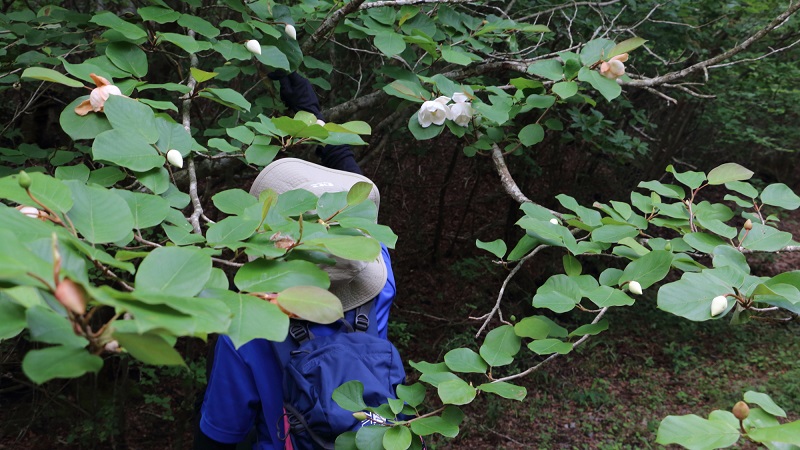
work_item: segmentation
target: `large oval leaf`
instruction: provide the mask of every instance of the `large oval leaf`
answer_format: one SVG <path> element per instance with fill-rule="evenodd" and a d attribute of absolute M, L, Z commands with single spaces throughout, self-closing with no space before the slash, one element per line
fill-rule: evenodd
<path fill-rule="evenodd" d="M 192 297 L 199 292 L 210 276 L 212 265 L 210 256 L 193 247 L 161 247 L 152 251 L 142 262 L 135 277 L 136 289 L 143 292 L 150 292 L 176 295 L 184 297 Z"/>
<path fill-rule="evenodd" d="M 117 194 L 107 189 L 94 185 L 88 186 L 73 180 L 65 181 L 72 193 L 74 204 L 67 214 L 75 228 L 91 243 L 106 243 L 118 241 L 128 236 L 134 226 L 134 219 L 128 204 Z"/>
<path fill-rule="evenodd" d="M 91 354 L 81 348 L 62 346 L 56 346 L 38 350 L 31 350 L 25 356 L 22 363 L 22 368 L 26 376 L 39 385 L 54 378 L 73 378 L 78 377 L 88 372 L 98 372 L 102 367 L 103 361 L 100 357 Z"/>

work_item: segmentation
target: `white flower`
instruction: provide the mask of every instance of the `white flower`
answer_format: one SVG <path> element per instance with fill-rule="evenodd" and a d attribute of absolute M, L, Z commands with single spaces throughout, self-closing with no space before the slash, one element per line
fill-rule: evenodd
<path fill-rule="evenodd" d="M 246 49 L 250 52 L 254 54 L 261 55 L 262 53 L 261 45 L 257 40 L 251 39 L 252 40 L 248 40 L 245 44 Z"/>
<path fill-rule="evenodd" d="M 555 218 L 552 218 L 548 221 L 551 223 L 555 225 L 559 225 L 559 221 Z"/>
<path fill-rule="evenodd" d="M 711 305 L 711 316 L 713 317 L 718 315 L 725 311 L 728 306 L 728 302 L 726 296 L 721 295 L 713 298 Z"/>
<path fill-rule="evenodd" d="M 473 110 L 469 102 L 458 102 L 450 107 L 451 114 L 451 118 L 456 124 L 460 126 L 465 127 L 469 124 L 471 119 L 473 115 Z"/>
<path fill-rule="evenodd" d="M 323 126 L 325 126 L 325 122 L 323 120 L 319 119 L 317 119 L 316 122 L 317 125 L 325 127 Z"/>
<path fill-rule="evenodd" d="M 183 158 L 181 154 L 178 150 L 172 149 L 167 152 L 166 157 L 168 162 L 174 166 L 181 168 L 183 167 Z"/>
<path fill-rule="evenodd" d="M 470 102 L 469 98 L 466 94 L 459 92 L 455 92 L 453 95 L 452 99 L 455 103 L 459 103 Z"/>
<path fill-rule="evenodd" d="M 290 24 L 286 24 L 285 27 L 285 31 L 288 36 L 294 40 L 298 39 L 297 38 L 297 35 L 296 30 L 294 26 Z"/>
<path fill-rule="evenodd" d="M 451 112 L 447 104 L 450 100 L 450 98 L 445 96 L 441 96 L 434 100 L 424 102 L 418 112 L 418 120 L 421 127 L 426 128 L 432 124 L 441 125 L 446 121 L 444 120 L 451 118 Z"/>
<path fill-rule="evenodd" d="M 116 86 L 110 84 L 102 86 L 96 88 L 91 91 L 89 100 L 94 112 L 98 112 L 103 110 L 104 104 L 110 95 L 122 95 L 120 89 Z"/>
<path fill-rule="evenodd" d="M 637 295 L 641 295 L 642 293 L 642 288 L 639 282 L 635 281 L 630 281 L 629 286 L 629 291 L 633 294 Z"/>
<path fill-rule="evenodd" d="M 624 75 L 625 71 L 625 67 L 623 63 L 628 60 L 628 53 L 624 53 L 613 57 L 607 62 L 603 62 L 600 66 L 600 74 L 607 78 L 612 79 L 616 79 Z"/>

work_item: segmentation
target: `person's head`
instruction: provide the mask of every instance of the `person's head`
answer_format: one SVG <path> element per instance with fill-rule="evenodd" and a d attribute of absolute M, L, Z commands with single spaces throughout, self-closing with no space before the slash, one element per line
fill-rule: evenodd
<path fill-rule="evenodd" d="M 256 178 L 250 190 L 250 194 L 258 197 L 261 192 L 270 189 L 280 194 L 297 189 L 304 189 L 319 197 L 325 193 L 348 191 L 358 182 L 367 182 L 373 185 L 369 198 L 378 209 L 380 202 L 380 194 L 374 183 L 365 176 L 349 172 L 332 169 L 303 160 L 294 158 L 283 158 L 272 163 L 263 169 Z M 375 260 L 369 262 L 352 260 L 331 256 L 337 264 L 323 267 L 328 274 L 331 282 L 329 290 L 341 300 L 345 312 L 367 302 L 380 293 L 389 276 L 381 253 Z"/>

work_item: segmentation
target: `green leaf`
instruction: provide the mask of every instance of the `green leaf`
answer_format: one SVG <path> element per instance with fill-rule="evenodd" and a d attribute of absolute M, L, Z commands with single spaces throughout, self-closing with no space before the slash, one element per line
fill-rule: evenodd
<path fill-rule="evenodd" d="M 692 414 L 683 416 L 668 416 L 659 425 L 656 442 L 663 445 L 678 444 L 690 449 L 713 449 L 731 446 L 739 440 L 740 434 L 739 430 L 722 421 L 711 421 Z"/>
<path fill-rule="evenodd" d="M 617 44 L 610 50 L 606 56 L 607 59 L 611 59 L 615 56 L 632 51 L 641 46 L 648 41 L 644 39 L 639 37 L 633 37 L 621 42 Z"/>
<path fill-rule="evenodd" d="M 637 187 L 648 189 L 658 194 L 669 198 L 682 199 L 685 197 L 684 189 L 679 186 L 668 184 L 663 184 L 657 181 L 649 181 L 647 182 L 640 182 Z M 647 213 L 648 211 L 642 211 Z"/>
<path fill-rule="evenodd" d="M 588 67 L 581 67 L 581 69 L 578 73 L 578 79 L 588 83 L 600 93 L 606 100 L 611 101 L 618 97 L 622 93 L 622 89 L 616 80 L 612 80 L 601 75 L 598 71 L 589 69 Z"/>
<path fill-rule="evenodd" d="M 462 405 L 470 403 L 475 397 L 477 393 L 476 389 L 466 382 L 460 379 L 455 379 L 441 382 L 437 388 L 437 392 L 441 400 L 445 404 Z"/>
<path fill-rule="evenodd" d="M 210 72 L 199 69 L 195 67 L 191 67 L 190 70 L 192 77 L 194 77 L 197 83 L 202 83 L 206 81 L 211 80 L 219 74 L 216 72 Z"/>
<path fill-rule="evenodd" d="M 488 370 L 488 366 L 481 356 L 472 350 L 465 348 L 457 348 L 445 353 L 444 360 L 448 367 L 454 372 L 479 373 L 484 373 Z"/>
<path fill-rule="evenodd" d="M 144 172 L 163 165 L 166 157 L 158 154 L 155 148 L 151 145 L 140 135 L 130 131 L 122 131 L 114 129 L 99 133 L 92 146 L 92 154 L 96 160 L 107 161 L 138 172 Z"/>
<path fill-rule="evenodd" d="M 186 366 L 182 357 L 164 338 L 159 335 L 154 333 L 141 334 L 116 332 L 112 335 L 119 343 L 122 348 L 127 351 L 135 358 L 147 364 L 160 365 L 175 365 Z"/>
<path fill-rule="evenodd" d="M 581 267 L 581 262 L 571 254 L 567 253 L 561 259 L 561 261 L 564 265 L 564 272 L 570 277 L 576 277 L 581 274 L 583 267 Z"/>
<path fill-rule="evenodd" d="M 193 30 L 199 34 L 209 38 L 215 38 L 220 34 L 220 30 L 211 23 L 203 18 L 187 14 L 182 14 L 178 20 L 178 24 L 189 29 Z"/>
<path fill-rule="evenodd" d="M 480 355 L 490 366 L 494 367 L 503 366 L 509 364 L 513 361 L 513 356 L 518 353 L 521 345 L 520 337 L 516 335 L 512 326 L 508 325 L 503 325 L 490 331 L 487 335 L 479 351 Z"/>
<path fill-rule="evenodd" d="M 259 55 L 255 55 L 256 59 L 267 66 L 288 71 L 291 70 L 290 63 L 286 55 L 277 47 L 270 45 L 262 45 L 262 53 Z"/>
<path fill-rule="evenodd" d="M 786 185 L 782 183 L 775 183 L 767 186 L 762 192 L 760 196 L 764 204 L 775 206 L 788 210 L 794 210 L 800 207 L 800 198 Z"/>
<path fill-rule="evenodd" d="M 549 108 L 554 104 L 556 100 L 555 96 L 546 95 L 530 94 L 526 99 L 526 105 L 532 107 L 541 109 L 545 109 Z"/>
<path fill-rule="evenodd" d="M 148 6 L 146 7 L 138 8 L 137 13 L 146 21 L 153 21 L 160 24 L 175 22 L 181 15 L 181 14 L 169 8 L 158 6 Z"/>
<path fill-rule="evenodd" d="M 210 256 L 194 247 L 159 247 L 154 250 L 141 262 L 135 278 L 136 291 L 157 293 L 187 297 L 191 297 L 198 294 L 210 276 L 212 265 Z"/>
<path fill-rule="evenodd" d="M 385 434 L 389 429 L 388 427 L 378 426 L 363 426 L 356 433 L 356 445 L 359 450 L 383 450 L 383 438 Z"/>
<path fill-rule="evenodd" d="M 253 196 L 241 189 L 229 189 L 215 194 L 212 198 L 215 207 L 222 212 L 228 214 L 243 215 L 246 209 L 259 201 Z"/>
<path fill-rule="evenodd" d="M 283 309 L 300 317 L 304 320 L 316 323 L 329 324 L 345 316 L 344 315 L 341 302 L 336 296 L 327 290 L 316 286 L 294 286 L 283 290 L 279 293 L 277 301 Z"/>
<path fill-rule="evenodd" d="M 723 280 L 716 276 L 712 276 L 706 271 L 699 273 L 685 273 L 679 281 L 666 284 L 659 289 L 657 300 L 658 308 L 676 315 L 695 321 L 703 321 L 712 319 L 710 312 L 711 301 L 715 297 L 733 292 L 734 280 Z"/>
<path fill-rule="evenodd" d="M 225 88 L 204 88 L 198 95 L 201 97 L 207 98 L 237 110 L 249 111 L 252 105 L 239 93 L 233 89 Z"/>
<path fill-rule="evenodd" d="M 371 192 L 373 188 L 373 184 L 367 182 L 359 181 L 352 186 L 348 192 L 347 197 L 347 204 L 350 206 L 358 204 L 368 199 Z"/>
<path fill-rule="evenodd" d="M 800 421 L 795 421 L 793 422 L 771 427 L 753 429 L 748 432 L 748 437 L 758 442 L 767 443 L 784 443 L 791 444 L 795 446 L 800 446 Z"/>
<path fill-rule="evenodd" d="M 603 319 L 597 323 L 583 325 L 578 328 L 569 334 L 570 337 L 577 336 L 592 335 L 596 335 L 608 329 L 608 320 Z"/>
<path fill-rule="evenodd" d="M 161 224 L 166 218 L 170 210 L 170 206 L 168 202 L 160 196 L 139 192 L 123 190 L 122 189 L 113 191 L 127 202 L 129 208 L 133 216 L 133 227 L 139 229 L 143 229 L 155 226 Z"/>
<path fill-rule="evenodd" d="M 20 78 L 27 78 L 59 83 L 67 86 L 79 88 L 85 86 L 82 82 L 72 79 L 61 73 L 51 69 L 40 67 L 27 67 L 20 76 Z"/>
<path fill-rule="evenodd" d="M 134 44 L 127 42 L 112 42 L 106 48 L 106 56 L 119 68 L 139 78 L 146 76 L 148 72 L 148 66 L 147 57 L 144 51 Z"/>
<path fill-rule="evenodd" d="M 574 279 L 565 275 L 559 274 L 550 277 L 537 291 L 533 299 L 533 306 L 540 308 L 547 308 L 559 313 L 563 313 L 573 309 L 582 296 L 581 291 Z"/>
<path fill-rule="evenodd" d="M 644 289 L 665 278 L 671 267 L 672 256 L 671 252 L 661 250 L 653 251 L 632 262 L 624 269 L 623 274 L 619 281 L 621 283 L 634 280 L 640 283 L 641 287 Z"/>
<path fill-rule="evenodd" d="M 454 437 L 458 435 L 459 430 L 457 424 L 454 424 L 440 417 L 435 416 L 418 419 L 411 422 L 411 430 L 416 434 L 420 436 L 426 436 L 438 433 L 448 437 Z"/>
<path fill-rule="evenodd" d="M 715 235 L 699 232 L 689 233 L 684 235 L 683 240 L 693 248 L 704 253 L 712 253 L 714 249 L 721 245 L 730 245 L 725 240 Z"/>
<path fill-rule="evenodd" d="M 534 339 L 543 339 L 549 336 L 551 328 L 549 323 L 538 317 L 526 317 L 514 325 L 515 334 L 521 337 L 526 337 Z"/>
<path fill-rule="evenodd" d="M 749 183 L 745 182 L 735 181 L 725 183 L 726 188 L 727 188 L 743 195 L 751 199 L 755 199 L 758 195 L 758 190 Z"/>
<path fill-rule="evenodd" d="M 157 37 L 173 44 L 191 54 L 204 50 L 208 50 L 212 47 L 210 43 L 197 41 L 193 37 L 185 35 L 173 33 L 166 33 L 158 32 Z"/>
<path fill-rule="evenodd" d="M 448 45 L 442 45 L 440 49 L 441 50 L 442 58 L 446 61 L 455 64 L 465 66 L 469 65 L 473 60 L 468 53 L 462 51 L 456 50 L 459 47 L 452 47 Z"/>
<path fill-rule="evenodd" d="M 395 427 L 390 427 L 384 435 L 382 443 L 384 448 L 387 450 L 406 450 L 411 445 L 412 437 L 411 431 L 406 426 L 397 426 Z"/>
<path fill-rule="evenodd" d="M 209 228 L 206 234 L 206 238 L 209 245 L 216 247 L 228 245 L 237 247 L 240 242 L 250 238 L 259 226 L 260 220 L 235 216 L 231 216 L 213 224 Z"/>
<path fill-rule="evenodd" d="M 778 231 L 777 229 L 758 223 L 753 223 L 753 227 L 741 243 L 741 246 L 749 250 L 770 252 L 777 251 L 788 245 L 792 242 L 792 234 L 787 232 Z M 739 236 L 740 241 L 746 230 L 743 229 Z"/>
<path fill-rule="evenodd" d="M 73 205 L 73 201 L 71 197 L 71 193 L 66 184 L 62 181 L 51 177 L 42 173 L 34 172 L 29 173 L 32 183 L 29 189 L 32 194 L 41 202 L 49 208 L 57 212 L 67 212 Z M 24 189 L 19 186 L 18 179 L 19 175 L 11 175 L 0 179 L 0 198 L 7 199 L 19 204 L 31 206 L 41 209 L 41 207 L 33 201 Z"/>
<path fill-rule="evenodd" d="M 602 59 L 607 60 L 611 50 L 615 46 L 615 42 L 605 39 L 595 39 L 585 44 L 580 52 L 580 56 L 581 64 L 585 66 L 590 66 Z"/>
<path fill-rule="evenodd" d="M 431 97 L 431 94 L 418 83 L 407 80 L 396 80 L 382 88 L 387 94 L 404 99 L 416 102 L 423 102 Z"/>
<path fill-rule="evenodd" d="M 562 63 L 555 59 L 548 59 L 535 62 L 528 67 L 527 72 L 553 81 L 561 81 L 564 77 L 564 72 Z"/>
<path fill-rule="evenodd" d="M 586 295 L 593 303 L 599 307 L 626 306 L 634 305 L 634 300 L 620 290 L 604 285 L 605 286 L 600 286 L 586 293 Z M 613 283 L 617 284 L 618 282 Z"/>
<path fill-rule="evenodd" d="M 333 255 L 346 259 L 362 261 L 374 261 L 379 255 L 381 250 L 379 242 L 374 239 L 363 236 L 345 236 L 329 235 L 328 237 L 316 239 L 310 239 L 303 242 L 307 245 L 320 245 Z"/>
<path fill-rule="evenodd" d="M 137 134 L 143 138 L 149 144 L 153 144 L 157 142 L 159 137 L 159 131 L 156 126 L 154 113 L 150 107 L 133 99 L 122 96 L 109 96 L 104 106 L 104 113 L 115 130 Z"/>
<path fill-rule="evenodd" d="M 696 189 L 701 186 L 706 179 L 706 175 L 701 172 L 690 171 L 684 172 L 677 172 L 672 165 L 669 165 L 665 171 L 672 173 L 677 180 L 688 187 L 692 190 Z"/>
<path fill-rule="evenodd" d="M 81 348 L 85 347 L 88 343 L 87 339 L 76 335 L 73 329 L 72 324 L 68 318 L 60 314 L 45 306 L 33 306 L 24 311 L 23 316 L 27 321 L 27 326 L 29 329 L 30 337 L 33 341 L 53 344 L 59 344 L 69 347 Z"/>
<path fill-rule="evenodd" d="M 551 88 L 552 92 L 556 94 L 563 99 L 566 99 L 575 95 L 578 91 L 578 86 L 576 82 L 570 81 L 565 82 L 559 82 L 554 84 Z"/>
<path fill-rule="evenodd" d="M 543 339 L 541 340 L 536 340 L 528 344 L 528 348 L 532 351 L 540 355 L 546 355 L 555 353 L 562 354 L 566 354 L 572 351 L 572 344 L 556 339 Z"/>
<path fill-rule="evenodd" d="M 14 303 L 2 294 L 0 294 L 0 341 L 14 337 L 27 327 L 26 310 L 24 306 Z"/>
<path fill-rule="evenodd" d="M 759 406 L 766 412 L 772 415 L 785 418 L 787 417 L 786 412 L 773 401 L 769 395 L 753 391 L 747 391 L 744 395 L 744 401 L 746 402 L 755 404 Z"/>
<path fill-rule="evenodd" d="M 498 258 L 502 258 L 506 254 L 507 248 L 505 243 L 502 239 L 498 239 L 494 241 L 490 242 L 484 242 L 476 238 L 476 246 L 481 249 L 485 250 L 493 254 Z"/>
<path fill-rule="evenodd" d="M 607 243 L 616 243 L 626 238 L 632 238 L 639 235 L 639 231 L 632 226 L 624 225 L 604 225 L 591 231 L 591 236 L 593 241 Z"/>
<path fill-rule="evenodd" d="M 398 398 L 402 400 L 412 407 L 418 407 L 424 400 L 426 391 L 425 386 L 420 383 L 416 383 L 412 385 L 397 385 L 396 391 Z"/>
<path fill-rule="evenodd" d="M 354 379 L 343 384 L 334 390 L 332 394 L 332 399 L 342 408 L 348 411 L 355 412 L 366 410 L 368 408 L 363 399 L 364 388 L 362 383 Z"/>
<path fill-rule="evenodd" d="M 540 125 L 535 123 L 533 124 L 529 124 L 522 128 L 518 135 L 521 143 L 526 146 L 531 146 L 543 141 L 545 135 L 543 127 Z"/>
<path fill-rule="evenodd" d="M 418 113 L 416 112 L 409 117 L 408 128 L 417 140 L 427 140 L 438 136 L 444 130 L 445 126 L 443 125 L 435 125 L 433 124 L 425 128 L 424 128 L 419 124 Z"/>
<path fill-rule="evenodd" d="M 87 186 L 77 181 L 71 180 L 65 182 L 72 192 L 74 204 L 67 214 L 75 227 L 85 239 L 94 244 L 115 242 L 125 238 L 130 233 L 134 226 L 134 220 L 130 209 L 125 201 L 117 194 L 104 188 L 94 185 Z"/>
<path fill-rule="evenodd" d="M 393 32 L 382 32 L 375 35 L 374 42 L 375 46 L 385 55 L 391 57 L 401 53 L 406 49 L 406 44 L 402 36 Z"/>
<path fill-rule="evenodd" d="M 148 38 L 147 32 L 137 26 L 122 19 L 112 12 L 104 11 L 92 17 L 89 22 L 91 22 L 110 29 L 119 33 L 130 41 L 135 41 Z"/>
<path fill-rule="evenodd" d="M 22 362 L 22 368 L 25 375 L 38 385 L 55 378 L 76 378 L 88 372 L 96 373 L 103 367 L 103 361 L 100 357 L 91 354 L 81 348 L 62 346 L 57 346 L 36 350 L 30 350 L 25 356 Z"/>
<path fill-rule="evenodd" d="M 78 98 L 65 107 L 59 118 L 59 122 L 63 130 L 74 140 L 89 139 L 93 139 L 102 132 L 113 128 L 104 115 L 91 113 L 84 116 L 77 115 L 74 110 L 82 101 L 86 100 L 90 97 L 87 95 Z"/>
<path fill-rule="evenodd" d="M 711 170 L 707 176 L 709 185 L 718 185 L 736 181 L 741 181 L 751 179 L 753 172 L 736 163 L 725 163 Z"/>
<path fill-rule="evenodd" d="M 477 389 L 484 392 L 494 393 L 495 394 L 508 399 L 520 401 L 524 400 L 527 394 L 526 388 L 522 386 L 519 386 L 504 382 L 494 382 L 492 383 L 485 383 L 478 386 Z"/>

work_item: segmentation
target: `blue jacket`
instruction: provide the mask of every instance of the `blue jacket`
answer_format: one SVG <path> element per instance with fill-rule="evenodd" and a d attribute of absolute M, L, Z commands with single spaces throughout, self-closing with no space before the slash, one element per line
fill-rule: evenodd
<path fill-rule="evenodd" d="M 276 450 L 284 448 L 281 429 L 283 428 L 282 367 L 269 342 L 263 339 L 256 339 L 242 346 L 237 351 L 228 336 L 220 336 L 217 343 L 207 389 L 201 411 L 200 428 L 209 438 L 222 443 L 237 443 L 244 439 L 255 423 L 258 438 L 253 450 Z M 387 249 L 383 245 L 382 250 L 388 273 L 387 283 L 376 298 L 374 306 L 379 335 L 385 339 L 387 334 L 389 312 L 396 293 L 395 282 Z M 317 336 L 329 335 L 339 327 L 314 324 L 310 329 Z"/>

